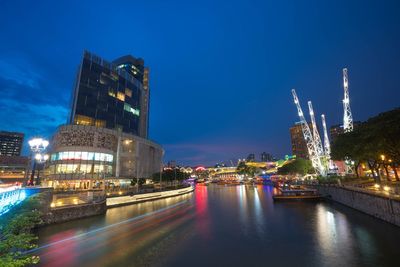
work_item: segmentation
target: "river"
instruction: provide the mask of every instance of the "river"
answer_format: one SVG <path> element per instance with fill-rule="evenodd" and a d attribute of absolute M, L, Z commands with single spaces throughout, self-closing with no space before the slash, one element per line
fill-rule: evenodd
<path fill-rule="evenodd" d="M 39 240 L 39 248 L 33 252 L 41 258 L 41 266 L 184 266 L 400 266 L 400 228 L 394 226 L 344 206 L 327 202 L 282 202 L 274 203 L 271 197 L 273 188 L 269 186 L 229 186 L 211 185 L 209 186 L 197 186 L 194 193 L 155 201 L 110 209 L 103 215 L 44 227 L 38 230 Z"/>

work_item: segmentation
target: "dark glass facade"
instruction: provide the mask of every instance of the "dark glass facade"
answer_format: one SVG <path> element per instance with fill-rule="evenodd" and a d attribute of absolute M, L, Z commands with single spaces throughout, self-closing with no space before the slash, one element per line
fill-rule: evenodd
<path fill-rule="evenodd" d="M 85 51 L 84 56 L 79 71 L 73 97 L 72 110 L 70 120 L 70 124 L 87 125 L 115 129 L 142 137 L 147 139 L 148 109 L 148 85 L 144 89 L 143 80 L 145 69 L 143 60 L 133 58 L 132 56 L 126 56 L 119 59 L 126 59 L 124 61 L 110 63 L 97 56 Z"/>
<path fill-rule="evenodd" d="M 15 132 L 0 131 L 0 155 L 9 156 L 20 156 L 21 154 L 22 146 L 24 138 L 24 134 Z"/>

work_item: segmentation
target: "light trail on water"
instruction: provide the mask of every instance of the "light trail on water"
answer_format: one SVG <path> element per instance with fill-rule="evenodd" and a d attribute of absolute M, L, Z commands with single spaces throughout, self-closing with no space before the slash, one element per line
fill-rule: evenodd
<path fill-rule="evenodd" d="M 164 212 L 181 206 L 190 202 L 189 200 L 185 200 L 164 208 L 163 208 L 141 215 L 125 220 L 105 226 L 94 229 L 83 233 L 79 234 L 66 238 L 53 242 L 46 244 L 30 250 L 26 252 L 27 254 L 35 252 L 44 249 L 63 243 L 81 238 L 87 236 L 100 232 L 102 232 L 116 227 L 119 226 L 141 220 L 142 219 L 156 215 Z"/>

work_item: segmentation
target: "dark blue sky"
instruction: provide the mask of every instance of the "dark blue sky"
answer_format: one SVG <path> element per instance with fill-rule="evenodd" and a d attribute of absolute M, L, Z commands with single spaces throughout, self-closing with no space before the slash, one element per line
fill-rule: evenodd
<path fill-rule="evenodd" d="M 343 113 L 341 100 L 343 96 L 341 71 L 344 66 L 349 68 L 351 104 L 354 120 L 364 120 L 380 112 L 399 106 L 400 92 L 400 1 L 317 1 L 265 1 L 92 1 L 44 1 L 0 1 L 0 112 L 1 129 L 25 132 L 27 136 L 38 135 L 50 136 L 59 124 L 65 123 L 69 108 L 69 101 L 78 65 L 84 48 L 108 60 L 127 54 L 143 58 L 150 69 L 151 106 L 150 121 L 150 137 L 163 145 L 166 151 L 165 161 L 173 159 L 185 164 L 210 164 L 265 151 L 280 156 L 290 153 L 289 127 L 298 119 L 290 90 L 295 87 L 305 110 L 307 100 L 312 99 L 315 113 L 326 113 L 328 125 L 341 123 Z"/>

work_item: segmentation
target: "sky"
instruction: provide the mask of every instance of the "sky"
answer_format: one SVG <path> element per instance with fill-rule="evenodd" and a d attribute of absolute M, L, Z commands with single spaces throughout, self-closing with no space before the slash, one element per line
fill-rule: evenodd
<path fill-rule="evenodd" d="M 164 161 L 174 160 L 183 165 L 212 165 L 218 162 L 230 162 L 254 153 L 258 157 L 264 151 L 280 157 L 291 153 L 289 129 L 298 119 L 296 108 L 291 97 L 291 89 L 295 87 L 305 114 L 307 101 L 311 99 L 319 125 L 321 112 L 325 114 L 328 126 L 342 122 L 343 108 L 342 67 L 348 67 L 351 105 L 354 120 L 365 120 L 379 113 L 399 106 L 400 100 L 400 1 L 305 0 L 255 1 L 250 0 L 210 1 L 73 1 L 3 1 L 0 5 L 0 130 L 25 132 L 27 141 L 32 136 L 51 137 L 58 126 L 66 123 L 78 65 L 85 49 L 109 61 L 126 54 L 143 58 L 150 69 L 150 138 L 163 146 L 165 153 Z"/>

